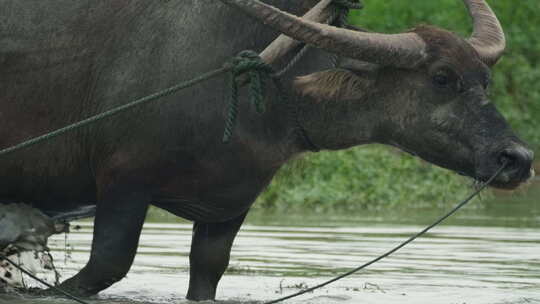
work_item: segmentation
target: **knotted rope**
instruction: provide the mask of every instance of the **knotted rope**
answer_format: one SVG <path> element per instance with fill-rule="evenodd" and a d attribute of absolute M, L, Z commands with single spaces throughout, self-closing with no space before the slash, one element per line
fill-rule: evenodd
<path fill-rule="evenodd" d="M 251 51 L 244 51 L 234 58 L 231 63 L 227 64 L 223 67 L 209 72 L 187 81 L 178 84 L 153 94 L 149 95 L 90 117 L 40 136 L 26 140 L 18 144 L 0 150 L 0 157 L 54 138 L 69 132 L 103 120 L 135 107 L 159 100 L 163 97 L 171 95 L 179 91 L 190 87 L 228 71 L 232 71 L 230 101 L 227 120 L 223 138 L 223 142 L 228 142 L 231 138 L 238 114 L 238 87 L 240 83 L 238 80 L 239 76 L 248 72 L 250 97 L 251 102 L 255 105 L 257 112 L 263 113 L 265 109 L 264 101 L 265 85 L 267 78 L 271 78 L 278 89 L 279 94 L 283 97 L 282 91 L 278 79 L 283 74 L 295 65 L 304 55 L 310 46 L 306 45 L 303 50 L 298 53 L 284 69 L 277 73 L 274 73 L 270 66 L 263 62 L 255 52 Z M 334 0 L 333 3 L 339 7 L 338 18 L 340 24 L 346 23 L 347 16 L 349 9 L 359 9 L 364 6 L 358 0 Z M 334 67 L 338 61 L 338 57 L 334 57 L 333 61 Z M 335 20 L 337 16 L 333 16 L 329 22 Z"/>
<path fill-rule="evenodd" d="M 297 64 L 302 57 L 306 54 L 310 47 L 307 43 L 291 60 L 284 68 L 275 73 L 270 65 L 269 65 L 262 60 L 258 53 L 250 50 L 243 51 L 233 58 L 229 64 L 231 70 L 229 103 L 225 128 L 222 140 L 225 143 L 229 142 L 232 137 L 238 116 L 239 98 L 239 86 L 249 81 L 249 100 L 255 107 L 257 113 L 262 114 L 265 110 L 264 98 L 266 89 L 266 82 L 268 78 L 272 79 L 282 100 L 286 99 L 280 83 L 279 78 Z M 345 27 L 349 24 L 347 20 L 350 9 L 362 9 L 363 7 L 361 0 L 333 0 L 332 4 L 336 5 L 336 13 L 328 19 L 326 23 L 330 23 L 335 22 L 336 26 L 341 27 Z M 339 61 L 339 55 L 333 55 L 331 59 L 333 67 L 336 67 Z M 247 74 L 247 80 L 242 75 Z"/>
<path fill-rule="evenodd" d="M 281 93 L 281 86 L 277 77 L 274 77 L 274 72 L 270 65 L 263 61 L 259 54 L 251 50 L 247 50 L 241 52 L 229 62 L 230 70 L 230 91 L 228 111 L 226 123 L 223 138 L 224 143 L 229 142 L 233 134 L 233 131 L 237 121 L 238 116 L 239 96 L 239 86 L 249 81 L 249 100 L 254 106 L 257 112 L 261 114 L 265 112 L 266 108 L 264 101 L 267 80 L 270 78 Z M 247 79 L 243 77 L 246 75 Z"/>

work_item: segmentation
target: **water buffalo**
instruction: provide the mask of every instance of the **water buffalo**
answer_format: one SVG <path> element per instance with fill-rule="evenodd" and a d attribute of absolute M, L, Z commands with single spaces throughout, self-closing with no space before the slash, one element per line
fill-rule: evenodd
<path fill-rule="evenodd" d="M 389 35 L 332 27 L 288 14 L 302 15 L 319 1 L 311 0 L 269 0 L 264 3 L 253 0 L 193 0 L 169 1 L 123 0 L 76 1 L 0 0 L 0 112 L 4 127 L 0 131 L 0 146 L 6 147 L 47 132 L 219 67 L 242 49 L 263 50 L 280 32 L 314 47 L 302 61 L 281 78 L 290 100 L 289 105 L 276 101 L 278 94 L 274 89 L 267 90 L 267 111 L 259 116 L 248 102 L 241 102 L 235 134 L 230 143 L 221 143 L 226 113 L 224 77 L 218 77 L 163 99 L 160 103 L 145 106 L 0 159 L 0 197 L 7 202 L 26 202 L 48 214 L 67 212 L 84 205 L 97 205 L 91 256 L 86 266 L 76 275 L 62 283 L 60 287 L 78 295 L 93 295 L 125 277 L 137 250 L 139 236 L 149 204 L 162 208 L 194 222 L 188 299 L 196 300 L 214 299 L 217 283 L 226 269 L 233 240 L 252 203 L 282 165 L 294 156 L 312 150 L 336 150 L 369 143 L 380 143 L 398 147 L 428 161 L 479 180 L 485 180 L 506 160 L 509 164 L 493 185 L 502 188 L 514 188 L 531 177 L 532 152 L 516 137 L 485 93 L 490 81 L 490 67 L 497 62 L 505 47 L 505 38 L 497 18 L 484 0 L 464 0 L 474 22 L 474 34 L 467 40 L 437 27 L 421 26 L 402 34 Z M 288 47 L 270 61 L 287 60 L 295 44 L 282 39 Z M 338 69 L 329 64 L 332 53 L 344 57 Z"/>

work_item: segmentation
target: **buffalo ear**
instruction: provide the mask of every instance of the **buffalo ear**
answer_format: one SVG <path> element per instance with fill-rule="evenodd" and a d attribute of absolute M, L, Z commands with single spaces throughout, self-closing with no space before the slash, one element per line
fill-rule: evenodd
<path fill-rule="evenodd" d="M 346 100 L 357 99 L 361 97 L 365 91 L 367 84 L 367 80 L 348 70 L 342 69 L 332 69 L 324 71 L 313 73 L 305 76 L 297 77 L 293 85 L 299 95 L 312 98 L 318 101 L 329 100 Z"/>

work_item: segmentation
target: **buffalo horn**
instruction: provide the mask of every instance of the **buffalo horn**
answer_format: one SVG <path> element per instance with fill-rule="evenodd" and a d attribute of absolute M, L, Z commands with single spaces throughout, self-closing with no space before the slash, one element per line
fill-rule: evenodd
<path fill-rule="evenodd" d="M 296 40 L 292 39 L 285 35 L 281 34 L 278 38 L 273 41 L 260 55 L 265 62 L 269 64 L 273 64 L 277 60 L 285 55 L 294 48 L 300 44 L 300 42 Z M 321 0 L 320 2 L 305 14 L 302 18 L 308 20 L 315 22 L 322 23 L 328 20 L 332 15 L 334 11 L 330 5 L 333 0 Z"/>
<path fill-rule="evenodd" d="M 414 68 L 424 61 L 427 55 L 425 42 L 415 33 L 393 34 L 366 33 L 340 28 L 302 19 L 256 0 L 220 0 L 239 9 L 267 25 L 294 39 L 304 42 L 338 55 L 387 66 L 393 66 L 405 68 Z"/>
<path fill-rule="evenodd" d="M 473 21 L 473 33 L 468 41 L 476 50 L 483 61 L 490 66 L 496 63 L 505 50 L 506 42 L 505 36 L 501 25 L 495 14 L 485 0 L 464 0 Z"/>

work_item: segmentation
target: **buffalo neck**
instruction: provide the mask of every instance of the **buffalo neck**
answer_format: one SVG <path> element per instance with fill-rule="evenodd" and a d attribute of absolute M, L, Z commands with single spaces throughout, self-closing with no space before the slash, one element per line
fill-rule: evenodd
<path fill-rule="evenodd" d="M 298 135 L 306 137 L 298 139 L 305 150 L 310 150 L 309 146 L 311 145 L 321 150 L 336 150 L 349 148 L 358 145 L 370 143 L 374 142 L 375 133 L 379 120 L 367 101 L 361 100 L 315 100 L 311 98 L 305 98 L 299 97 L 296 101 L 298 108 L 297 112 L 298 118 L 298 124 L 304 134 Z"/>

